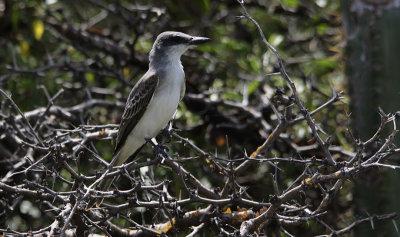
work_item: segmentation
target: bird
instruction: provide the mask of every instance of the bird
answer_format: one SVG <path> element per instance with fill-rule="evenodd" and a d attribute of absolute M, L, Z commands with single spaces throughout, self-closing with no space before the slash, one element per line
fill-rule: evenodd
<path fill-rule="evenodd" d="M 129 94 L 121 120 L 117 137 L 117 141 L 112 160 L 109 168 L 122 165 L 129 159 L 133 159 L 139 152 L 148 140 L 157 136 L 160 131 L 167 126 L 177 110 L 178 106 L 184 95 L 185 91 L 185 74 L 180 57 L 188 50 L 211 40 L 206 37 L 192 36 L 181 32 L 167 31 L 158 35 L 152 46 L 149 56 L 149 69 L 133 87 Z M 97 185 L 97 190 L 105 191 L 109 189 L 114 179 L 104 179 Z M 93 206 L 93 204 L 100 205 L 101 201 L 93 199 L 88 203 L 88 207 Z"/>

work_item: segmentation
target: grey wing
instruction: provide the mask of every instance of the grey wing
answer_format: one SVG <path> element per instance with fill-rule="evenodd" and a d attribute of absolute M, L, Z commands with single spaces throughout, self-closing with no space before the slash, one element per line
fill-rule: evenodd
<path fill-rule="evenodd" d="M 145 75 L 132 89 L 127 100 L 124 112 L 121 121 L 117 138 L 117 144 L 113 155 L 117 154 L 125 142 L 128 136 L 143 115 L 145 111 L 153 96 L 155 90 L 158 84 L 159 80 L 156 74 L 154 72 L 148 76 Z"/>

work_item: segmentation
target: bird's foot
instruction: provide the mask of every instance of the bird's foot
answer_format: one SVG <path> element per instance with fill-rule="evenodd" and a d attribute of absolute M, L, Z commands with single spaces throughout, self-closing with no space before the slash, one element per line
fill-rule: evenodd
<path fill-rule="evenodd" d="M 172 125 L 172 119 L 164 129 L 162 129 L 160 135 L 161 133 L 162 139 L 161 144 L 170 143 L 171 141 L 171 139 L 172 135 L 171 135 L 173 130 Z"/>
<path fill-rule="evenodd" d="M 151 140 L 153 139 L 145 138 L 146 142 L 150 144 L 151 146 L 152 144 L 154 155 L 156 156 L 160 154 L 162 154 L 164 156 L 168 156 L 169 148 L 161 144 L 156 144 L 156 143 Z"/>
<path fill-rule="evenodd" d="M 160 154 L 164 156 L 168 156 L 169 148 L 166 146 L 159 144 L 158 144 L 154 150 L 155 155 L 156 155 Z"/>

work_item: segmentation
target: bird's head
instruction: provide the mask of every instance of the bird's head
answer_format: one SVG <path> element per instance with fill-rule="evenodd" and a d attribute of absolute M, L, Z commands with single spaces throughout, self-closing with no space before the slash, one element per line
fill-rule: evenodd
<path fill-rule="evenodd" d="M 193 36 L 183 33 L 179 32 L 167 31 L 159 34 L 153 45 L 152 49 L 150 53 L 150 60 L 154 59 L 154 57 L 159 56 L 167 57 L 177 59 L 179 59 L 182 54 L 188 49 L 204 43 L 210 41 L 210 39 L 205 37 L 201 37 Z"/>

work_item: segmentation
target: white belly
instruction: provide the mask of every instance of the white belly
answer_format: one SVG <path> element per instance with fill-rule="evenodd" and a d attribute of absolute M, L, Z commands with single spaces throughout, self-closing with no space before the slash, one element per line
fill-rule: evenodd
<path fill-rule="evenodd" d="M 144 138 L 153 138 L 158 134 L 160 130 L 164 128 L 172 118 L 177 109 L 179 103 L 180 97 L 180 87 L 176 86 L 175 87 L 169 86 L 164 88 L 158 88 L 155 93 L 156 93 L 152 100 L 148 106 L 146 111 L 134 129 L 129 136 L 134 136 L 137 138 L 141 138 L 144 143 Z"/>
<path fill-rule="evenodd" d="M 122 147 L 115 164 L 113 165 L 119 165 L 125 162 L 129 157 L 131 155 L 146 142 L 145 139 L 148 138 L 150 139 L 156 136 L 168 123 L 172 118 L 177 109 L 180 99 L 181 88 L 184 81 L 184 74 L 181 74 L 177 79 L 164 83 L 159 84 L 151 101 L 142 117 L 128 136 L 124 146 Z"/>

